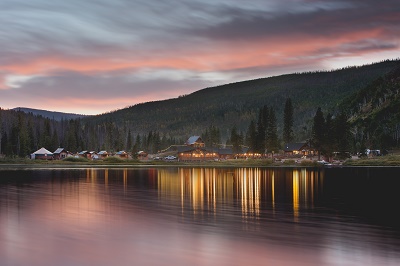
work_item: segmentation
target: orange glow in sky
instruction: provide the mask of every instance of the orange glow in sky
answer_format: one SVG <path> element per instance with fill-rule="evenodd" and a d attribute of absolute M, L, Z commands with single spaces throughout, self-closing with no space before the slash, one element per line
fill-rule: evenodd
<path fill-rule="evenodd" d="M 101 1 L 96 5 L 88 3 L 84 13 L 77 9 L 77 0 L 72 0 L 67 3 L 57 0 L 49 6 L 40 0 L 23 0 L 17 3 L 10 3 L 0 18 L 0 28 L 2 43 L 0 54 L 0 108 L 26 107 L 56 111 L 90 114 L 98 114 L 143 102 L 173 98 L 208 87 L 245 80 L 295 72 L 326 70 L 354 65 L 367 64 L 382 60 L 400 58 L 400 29 L 399 3 L 385 0 L 379 5 L 352 0 L 342 2 L 322 3 L 315 1 L 268 1 L 254 0 L 248 4 L 222 1 L 198 1 L 196 10 L 182 0 L 180 7 L 171 9 L 171 14 L 165 17 L 158 15 L 168 8 L 166 3 L 107 5 Z M 130 11 L 130 17 L 114 16 L 123 11 Z"/>

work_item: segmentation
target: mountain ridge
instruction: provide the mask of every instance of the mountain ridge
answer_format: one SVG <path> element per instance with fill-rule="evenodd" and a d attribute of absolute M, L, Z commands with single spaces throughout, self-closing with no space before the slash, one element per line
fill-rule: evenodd
<path fill-rule="evenodd" d="M 283 105 L 287 97 L 293 98 L 293 104 L 296 111 L 294 115 L 296 132 L 310 130 L 310 121 L 318 106 L 333 113 L 342 99 L 350 96 L 354 92 L 362 89 L 375 79 L 386 74 L 399 64 L 400 60 L 387 60 L 382 62 L 361 66 L 350 67 L 329 71 L 321 71 L 287 74 L 276 76 L 243 81 L 205 88 L 180 97 L 137 104 L 108 113 L 92 116 L 84 120 L 94 124 L 109 121 L 134 127 L 137 132 L 142 133 L 153 131 L 157 131 L 179 137 L 201 134 L 208 125 L 217 125 L 222 127 L 222 134 L 227 135 L 231 127 L 235 124 L 239 130 L 245 131 L 251 119 L 254 119 L 258 111 L 264 104 L 276 109 L 278 121 L 282 121 Z M 278 123 L 278 128 L 283 127 Z M 302 129 L 306 126 L 307 130 Z"/>
<path fill-rule="evenodd" d="M 53 119 L 57 121 L 61 121 L 62 119 L 66 120 L 79 118 L 88 117 L 88 115 L 61 112 L 57 111 L 54 111 L 39 109 L 23 107 L 16 107 L 11 109 L 12 110 L 17 111 L 21 111 L 25 113 L 31 113 L 34 115 L 38 115 L 42 116 L 46 118 Z"/>

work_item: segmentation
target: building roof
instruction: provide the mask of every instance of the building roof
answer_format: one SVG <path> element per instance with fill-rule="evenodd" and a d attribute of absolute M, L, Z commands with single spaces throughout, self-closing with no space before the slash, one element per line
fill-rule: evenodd
<path fill-rule="evenodd" d="M 284 151 L 287 152 L 294 151 L 298 151 L 302 150 L 306 145 L 308 147 L 306 142 L 301 142 L 299 143 L 289 143 L 285 145 Z"/>
<path fill-rule="evenodd" d="M 88 151 L 84 150 L 86 151 L 82 151 L 77 154 L 82 155 L 83 155 L 88 153 Z"/>
<path fill-rule="evenodd" d="M 217 149 L 217 152 L 221 155 L 232 155 L 233 153 L 233 152 L 232 148 L 219 148 L 221 149 Z"/>
<path fill-rule="evenodd" d="M 102 151 L 98 152 L 98 155 L 106 155 L 109 153 L 106 151 Z"/>
<path fill-rule="evenodd" d="M 52 153 L 55 154 L 59 154 L 64 151 L 67 152 L 64 148 L 58 148 L 57 150 Z"/>
<path fill-rule="evenodd" d="M 186 142 L 187 145 L 192 145 L 200 140 L 202 144 L 203 143 L 204 143 L 200 136 L 191 136 Z"/>
<path fill-rule="evenodd" d="M 119 151 L 115 154 L 118 155 L 123 155 L 128 154 L 124 151 Z"/>
<path fill-rule="evenodd" d="M 43 147 L 41 148 L 32 154 L 39 155 L 53 155 L 53 153 L 49 151 Z"/>
<path fill-rule="evenodd" d="M 185 152 L 187 152 L 195 150 L 195 148 L 190 146 L 178 146 L 177 149 L 178 153 Z"/>

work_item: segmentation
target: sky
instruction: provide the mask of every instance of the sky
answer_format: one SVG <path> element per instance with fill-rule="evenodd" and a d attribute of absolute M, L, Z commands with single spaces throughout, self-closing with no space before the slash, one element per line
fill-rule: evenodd
<path fill-rule="evenodd" d="M 205 88 L 239 81 L 290 73 L 318 70 L 330 70 L 348 66 L 368 64 L 382 60 L 400 58 L 400 0 L 323 0 L 172 0 L 164 1 L 132 0 L 0 0 L 0 107 L 5 109 L 17 107 L 24 107 L 82 114 L 98 114 L 145 102 L 174 98 Z"/>

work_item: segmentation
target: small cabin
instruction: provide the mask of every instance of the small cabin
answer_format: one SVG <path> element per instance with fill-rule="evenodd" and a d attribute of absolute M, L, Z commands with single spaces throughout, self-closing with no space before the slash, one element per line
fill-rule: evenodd
<path fill-rule="evenodd" d="M 148 153 L 143 151 L 139 151 L 137 154 L 137 156 L 139 160 L 148 160 Z"/>
<path fill-rule="evenodd" d="M 68 151 L 63 148 L 58 148 L 57 150 L 53 152 L 53 156 L 55 160 L 60 160 L 65 159 L 68 155 Z"/>
<path fill-rule="evenodd" d="M 108 157 L 109 155 L 109 153 L 108 152 L 103 150 L 103 151 L 98 152 L 97 154 L 100 159 L 104 159 Z"/>
<path fill-rule="evenodd" d="M 87 151 L 82 151 L 78 153 L 78 156 L 84 158 L 91 159 L 91 153 Z"/>
<path fill-rule="evenodd" d="M 201 138 L 200 136 L 192 136 L 184 143 L 188 146 L 197 147 L 205 147 L 205 143 L 204 142 Z"/>
<path fill-rule="evenodd" d="M 128 157 L 128 153 L 122 150 L 123 151 L 117 151 L 119 152 L 115 153 L 115 156 L 123 159 L 127 159 Z"/>

